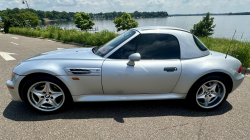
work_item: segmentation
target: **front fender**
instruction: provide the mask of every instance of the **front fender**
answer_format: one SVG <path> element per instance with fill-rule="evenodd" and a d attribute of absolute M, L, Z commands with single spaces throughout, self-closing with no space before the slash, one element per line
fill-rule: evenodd
<path fill-rule="evenodd" d="M 65 72 L 64 68 L 66 67 L 71 68 L 101 68 L 103 61 L 104 60 L 74 60 L 76 59 L 68 60 L 56 60 L 50 59 L 52 60 L 38 60 L 24 61 L 14 68 L 13 72 L 14 72 L 20 75 L 28 75 L 32 73 L 45 73 L 50 74 L 56 76 L 64 76 L 69 75 Z"/>
<path fill-rule="evenodd" d="M 61 64 L 54 61 L 44 60 L 36 60 L 34 61 L 25 61 L 21 63 L 16 67 L 14 68 L 13 72 L 17 73 L 19 75 L 24 75 L 22 76 L 28 75 L 34 73 L 45 73 L 50 74 L 55 76 L 60 75 L 67 75 L 67 73 L 63 70 L 63 66 Z"/>

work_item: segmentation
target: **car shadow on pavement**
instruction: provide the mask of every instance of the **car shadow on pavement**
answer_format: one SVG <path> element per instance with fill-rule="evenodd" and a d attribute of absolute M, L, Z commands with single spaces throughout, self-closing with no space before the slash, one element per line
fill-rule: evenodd
<path fill-rule="evenodd" d="M 12 101 L 5 109 L 3 113 L 3 116 L 9 119 L 16 121 L 40 121 L 58 119 L 82 119 L 103 118 L 113 118 L 116 122 L 124 123 L 124 118 L 148 117 L 169 116 L 175 116 L 196 117 L 211 116 L 220 115 L 225 113 L 229 111 L 233 108 L 229 102 L 225 102 L 219 107 L 213 110 L 209 111 L 200 111 L 193 109 L 187 105 L 183 100 L 161 100 L 159 101 L 140 101 L 118 102 L 103 102 L 81 103 L 75 103 L 71 106 L 66 109 L 61 111 L 57 113 L 49 114 L 43 114 L 36 111 L 28 107 L 25 103 Z"/>

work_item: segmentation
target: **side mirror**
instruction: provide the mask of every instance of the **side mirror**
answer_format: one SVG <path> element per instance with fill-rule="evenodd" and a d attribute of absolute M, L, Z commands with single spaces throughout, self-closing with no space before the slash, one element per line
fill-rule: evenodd
<path fill-rule="evenodd" d="M 135 61 L 140 61 L 141 57 L 142 56 L 138 53 L 134 53 L 135 54 L 131 54 L 129 57 L 130 60 L 128 60 L 130 61 L 126 64 L 130 66 L 134 66 L 135 65 Z"/>

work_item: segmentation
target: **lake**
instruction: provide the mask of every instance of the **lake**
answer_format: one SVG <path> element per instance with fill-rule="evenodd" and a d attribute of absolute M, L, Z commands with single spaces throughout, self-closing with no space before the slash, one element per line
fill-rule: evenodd
<path fill-rule="evenodd" d="M 224 15 L 226 16 L 213 16 L 214 18 L 214 24 L 216 24 L 214 31 L 213 37 L 217 37 L 232 38 L 232 37 L 234 33 L 236 29 L 237 31 L 235 37 L 236 39 L 240 40 L 243 33 L 243 37 L 242 40 L 246 40 L 250 41 L 250 15 L 228 16 Z M 158 18 L 150 18 L 136 19 L 136 20 L 139 24 L 139 26 L 171 26 L 189 30 L 193 27 L 193 25 L 197 23 L 201 20 L 202 20 L 202 16 L 176 16 L 178 17 Z M 98 28 L 99 30 L 100 31 L 105 29 L 116 32 L 116 29 L 113 20 L 92 20 L 96 23 L 95 24 L 94 28 Z M 40 24 L 41 26 L 46 25 L 53 25 L 57 24 L 59 27 L 69 29 L 76 29 L 75 25 L 73 21 L 49 21 L 45 22 L 41 22 Z M 121 33 L 123 32 L 119 32 L 117 33 Z"/>

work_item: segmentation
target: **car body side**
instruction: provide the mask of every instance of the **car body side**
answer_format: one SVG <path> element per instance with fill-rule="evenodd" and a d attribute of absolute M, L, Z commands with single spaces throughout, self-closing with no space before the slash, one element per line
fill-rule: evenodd
<path fill-rule="evenodd" d="M 94 56 L 96 54 L 93 53 L 91 48 L 71 49 L 79 54 L 83 51 L 89 58 L 78 56 L 72 52 L 72 55 L 76 55 L 76 58 L 66 59 L 59 59 L 58 57 L 47 59 L 46 56 L 47 55 L 31 58 L 21 63 L 14 68 L 13 72 L 17 74 L 12 81 L 8 80 L 6 84 L 15 88 L 10 90 L 12 96 L 12 100 L 22 101 L 19 95 L 21 87 L 29 75 L 43 74 L 47 74 L 55 77 L 59 79 L 66 85 L 74 99 L 74 96 L 89 95 L 105 95 L 103 90 L 102 77 L 102 70 L 100 71 L 100 75 L 69 75 L 65 72 L 64 68 L 97 68 L 102 69 L 103 64 L 106 59 L 109 59 L 108 56 L 113 53 L 137 35 L 142 34 L 158 33 L 175 35 L 174 36 L 178 39 L 180 47 L 181 52 L 181 56 L 180 60 L 181 64 L 181 73 L 179 79 L 171 93 L 181 94 L 184 95 L 177 98 L 185 98 L 193 84 L 198 81 L 202 77 L 212 73 L 223 74 L 229 77 L 228 82 L 232 84 L 232 89 L 229 90 L 232 91 L 238 87 L 243 80 L 244 76 L 240 73 L 238 73 L 238 70 L 241 65 L 240 61 L 230 56 L 229 55 L 226 59 L 224 54 L 207 50 L 208 51 L 201 51 L 194 42 L 193 35 L 189 33 L 184 31 L 174 30 L 153 30 L 133 29 L 138 31 L 136 34 L 121 44 L 104 57 Z M 60 55 L 61 52 L 62 56 L 67 50 L 59 50 L 61 51 L 48 52 L 48 54 L 53 55 Z M 71 79 L 77 76 L 80 80 L 76 81 Z M 89 55 L 92 53 L 94 55 Z"/>

